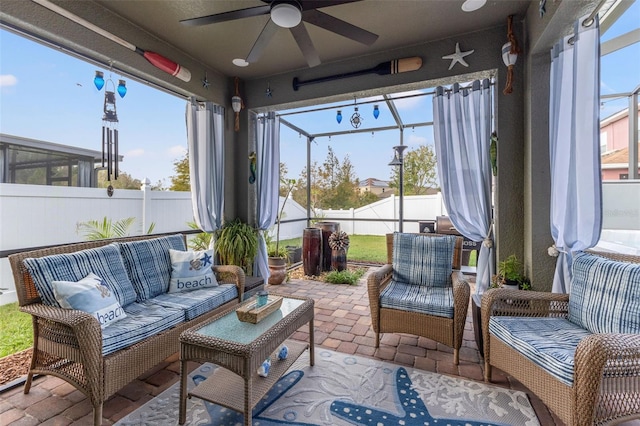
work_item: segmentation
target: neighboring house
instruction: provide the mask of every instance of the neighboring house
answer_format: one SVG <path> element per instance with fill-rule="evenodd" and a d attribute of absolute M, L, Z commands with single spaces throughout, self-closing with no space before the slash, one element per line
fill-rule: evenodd
<path fill-rule="evenodd" d="M 629 178 L 629 109 L 625 109 L 601 121 L 600 126 L 600 142 L 601 156 L 602 180 L 621 180 Z M 640 140 L 640 130 L 636 136 L 636 141 Z"/>
<path fill-rule="evenodd" d="M 361 194 L 369 192 L 381 198 L 385 198 L 390 196 L 393 192 L 389 185 L 389 182 L 376 179 L 377 178 L 367 178 L 360 182 L 358 189 L 359 193 Z"/>
<path fill-rule="evenodd" d="M 10 183 L 44 185 L 84 187 L 97 187 L 97 171 L 102 169 L 102 153 L 97 151 L 0 133 L 0 183 Z M 118 155 L 118 160 L 122 161 L 123 157 Z"/>

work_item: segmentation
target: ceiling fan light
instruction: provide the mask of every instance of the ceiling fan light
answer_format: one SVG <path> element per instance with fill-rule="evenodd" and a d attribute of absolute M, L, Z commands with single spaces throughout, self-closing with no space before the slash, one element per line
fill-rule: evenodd
<path fill-rule="evenodd" d="M 293 1 L 291 2 L 280 2 L 273 5 L 270 13 L 271 19 L 277 26 L 285 28 L 292 28 L 300 24 L 302 17 L 301 8 L 298 2 Z"/>
<path fill-rule="evenodd" d="M 463 3 L 462 8 L 462 10 L 466 12 L 471 12 L 475 11 L 479 9 L 485 5 L 487 0 L 467 0 Z"/>

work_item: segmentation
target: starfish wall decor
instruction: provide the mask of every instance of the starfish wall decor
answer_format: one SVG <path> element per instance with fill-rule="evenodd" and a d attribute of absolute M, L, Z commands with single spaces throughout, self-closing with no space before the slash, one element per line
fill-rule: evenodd
<path fill-rule="evenodd" d="M 460 50 L 459 43 L 456 43 L 456 49 L 455 53 L 448 55 L 442 57 L 442 59 L 447 59 L 452 61 L 448 69 L 451 70 L 457 62 L 466 67 L 469 66 L 463 58 L 475 52 L 472 50 L 463 52 Z"/>

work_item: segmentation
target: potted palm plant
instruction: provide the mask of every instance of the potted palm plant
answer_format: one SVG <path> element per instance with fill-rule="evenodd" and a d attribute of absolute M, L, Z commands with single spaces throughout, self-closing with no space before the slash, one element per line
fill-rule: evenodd
<path fill-rule="evenodd" d="M 270 271 L 270 275 L 268 281 L 269 284 L 276 285 L 282 284 L 286 277 L 286 265 L 288 254 L 286 247 L 282 247 L 279 245 L 280 235 L 280 223 L 284 214 L 284 208 L 288 199 L 296 184 L 296 180 L 292 179 L 287 180 L 281 179 L 281 182 L 286 185 L 286 193 L 281 207 L 278 213 L 276 227 L 276 237 L 275 244 L 271 243 L 268 244 L 268 264 Z"/>
<path fill-rule="evenodd" d="M 251 275 L 253 262 L 257 253 L 258 245 L 258 235 L 256 229 L 236 218 L 236 219 L 226 222 L 221 229 L 215 231 L 216 235 L 214 246 L 216 252 L 222 264 L 241 266 L 247 275 Z"/>

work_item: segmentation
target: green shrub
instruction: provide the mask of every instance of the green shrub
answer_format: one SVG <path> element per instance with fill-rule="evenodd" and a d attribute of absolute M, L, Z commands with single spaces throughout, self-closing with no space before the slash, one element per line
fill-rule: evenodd
<path fill-rule="evenodd" d="M 358 281 L 365 273 L 365 269 L 359 268 L 355 270 L 332 271 L 327 274 L 325 278 L 325 282 L 336 284 L 342 284 L 357 285 Z"/>

